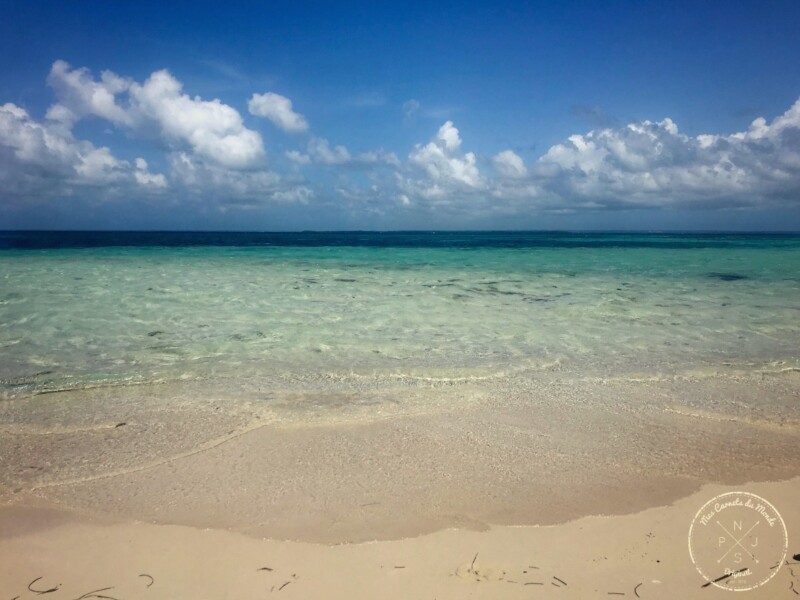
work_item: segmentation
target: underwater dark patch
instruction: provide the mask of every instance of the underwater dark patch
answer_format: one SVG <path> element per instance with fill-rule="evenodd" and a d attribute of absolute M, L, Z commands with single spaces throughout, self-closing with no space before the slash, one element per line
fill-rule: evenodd
<path fill-rule="evenodd" d="M 747 276 L 735 273 L 724 273 L 715 272 L 707 274 L 709 278 L 717 279 L 723 281 L 736 281 L 740 280 L 747 279 Z"/>

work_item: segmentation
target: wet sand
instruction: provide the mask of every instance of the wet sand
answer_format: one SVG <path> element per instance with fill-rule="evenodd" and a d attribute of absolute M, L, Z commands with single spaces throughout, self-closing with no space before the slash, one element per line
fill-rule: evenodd
<path fill-rule="evenodd" d="M 44 586 L 63 584 L 50 598 L 75 598 L 93 589 L 115 586 L 113 597 L 230 598 L 262 597 L 268 591 L 302 597 L 533 598 L 531 590 L 544 585 L 540 597 L 634 597 L 634 585 L 641 598 L 713 597 L 693 567 L 687 552 L 688 526 L 700 506 L 718 491 L 738 489 L 764 494 L 781 512 L 789 530 L 789 556 L 798 552 L 800 476 L 800 376 L 793 370 L 774 373 L 683 374 L 679 376 L 603 379 L 552 372 L 490 380 L 347 381 L 297 387 L 262 386 L 234 395 L 210 385 L 171 384 L 48 394 L 0 402 L 0 592 L 32 598 L 24 586 L 40 575 Z M 789 565 L 774 580 L 747 597 L 781 598 L 795 579 Z M 142 572 L 157 579 L 152 588 L 143 587 Z"/>

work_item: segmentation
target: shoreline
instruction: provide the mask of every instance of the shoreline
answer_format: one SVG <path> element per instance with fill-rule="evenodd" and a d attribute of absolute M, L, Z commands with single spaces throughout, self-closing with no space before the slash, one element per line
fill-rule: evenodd
<path fill-rule="evenodd" d="M 692 563 L 687 546 L 689 526 L 701 506 L 715 495 L 735 489 L 762 495 L 779 510 L 789 531 L 789 559 L 800 551 L 795 533 L 800 531 L 800 458 L 796 452 L 800 438 L 800 373 L 790 371 L 780 374 L 658 379 L 597 379 L 554 372 L 495 380 L 362 386 L 354 383 L 303 390 L 267 389 L 247 396 L 168 385 L 63 392 L 0 402 L 0 592 L 26 600 L 38 595 L 25 589 L 36 577 L 35 590 L 59 588 L 47 598 L 72 600 L 92 591 L 119 600 L 155 598 L 254 599 L 278 592 L 290 598 L 576 598 L 729 598 L 727 590 L 707 587 Z M 800 566 L 789 565 L 746 597 L 772 599 L 800 588 Z"/>
<path fill-rule="evenodd" d="M 790 479 L 800 474 L 798 398 L 800 376 L 793 371 L 779 376 L 647 381 L 577 379 L 554 375 L 493 382 L 293 392 L 281 396 L 269 390 L 270 398 L 227 398 L 210 393 L 187 400 L 183 388 L 158 387 L 54 394 L 0 402 L 0 505 L 29 505 L 41 502 L 90 514 L 159 523 L 221 528 L 277 539 L 330 543 L 406 538 L 456 526 L 480 530 L 499 525 L 552 525 L 591 514 L 627 514 L 670 503 L 712 482 L 731 484 Z"/>

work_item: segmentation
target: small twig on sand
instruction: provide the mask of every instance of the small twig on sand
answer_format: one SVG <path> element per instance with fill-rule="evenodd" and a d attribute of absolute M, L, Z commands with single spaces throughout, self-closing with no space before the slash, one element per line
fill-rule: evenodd
<path fill-rule="evenodd" d="M 561 583 L 565 586 L 567 586 L 567 583 L 561 579 L 555 576 L 552 577 Z"/>
<path fill-rule="evenodd" d="M 27 589 L 31 592 L 40 595 L 55 592 L 61 587 L 61 584 L 56 585 L 56 587 L 44 590 L 39 590 L 31 588 L 36 582 L 44 578 L 42 577 L 38 577 L 32 581 L 28 584 Z"/>
<path fill-rule="evenodd" d="M 148 588 L 152 586 L 154 582 L 154 578 L 150 575 L 145 573 L 146 574 L 141 574 L 137 577 L 144 577 L 149 578 L 150 582 L 147 585 Z"/>
<path fill-rule="evenodd" d="M 701 588 L 705 588 L 708 587 L 714 583 L 717 583 L 724 580 L 729 578 L 748 569 L 747 567 L 736 571 L 719 577 L 702 585 Z"/>
<path fill-rule="evenodd" d="M 259 571 L 269 571 L 269 572 L 273 571 L 273 569 L 269 567 L 262 567 L 256 570 Z"/>
<path fill-rule="evenodd" d="M 474 565 L 478 556 L 478 553 L 476 553 L 471 563 L 471 565 L 469 571 L 469 572 L 474 573 Z"/>
<path fill-rule="evenodd" d="M 538 582 L 527 582 L 523 584 L 526 586 L 531 585 L 544 585 L 544 583 Z"/>
<path fill-rule="evenodd" d="M 99 594 L 102 592 L 114 589 L 112 585 L 112 587 L 103 588 L 91 591 L 84 594 L 75 600 L 84 600 L 88 598 L 96 598 L 102 600 L 119 600 L 115 598 L 110 596 Z"/>
<path fill-rule="evenodd" d="M 642 586 L 643 584 L 644 583 L 640 583 L 636 585 L 634 589 L 634 593 L 637 598 L 640 598 L 638 591 L 638 588 Z"/>
<path fill-rule="evenodd" d="M 608 595 L 616 595 L 623 596 L 626 594 L 622 592 L 607 592 Z"/>
<path fill-rule="evenodd" d="M 404 569 L 407 567 L 403 566 L 394 566 L 395 569 Z"/>
<path fill-rule="evenodd" d="M 285 587 L 291 583 L 291 581 L 287 581 L 278 588 L 278 591 L 280 591 Z"/>

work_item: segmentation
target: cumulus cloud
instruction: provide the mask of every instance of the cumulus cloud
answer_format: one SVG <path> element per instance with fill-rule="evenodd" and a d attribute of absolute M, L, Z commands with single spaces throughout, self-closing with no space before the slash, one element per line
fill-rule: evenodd
<path fill-rule="evenodd" d="M 71 124 L 84 117 L 91 115 L 97 116 L 117 124 L 132 125 L 133 120 L 128 111 L 117 103 L 117 95 L 129 89 L 132 82 L 109 71 L 102 71 L 100 81 L 95 81 L 87 68 L 73 69 L 65 61 L 57 60 L 52 66 L 47 82 L 55 91 L 61 102 L 50 107 L 47 114 L 48 119 L 65 122 Z"/>
<path fill-rule="evenodd" d="M 85 153 L 78 153 L 79 160 L 75 166 L 75 170 L 79 177 L 87 182 L 105 183 L 109 183 L 124 177 L 124 171 L 129 166 L 127 162 L 121 161 L 114 157 L 108 148 L 103 147 L 97 148 Z"/>
<path fill-rule="evenodd" d="M 287 203 L 292 202 L 307 203 L 314 195 L 313 191 L 301 182 L 288 179 L 277 173 L 267 170 L 254 170 L 242 171 L 228 169 L 222 166 L 204 161 L 186 152 L 174 152 L 169 155 L 172 178 L 194 198 L 211 201 L 223 207 L 253 208 L 269 202 Z"/>
<path fill-rule="evenodd" d="M 510 150 L 506 150 L 499 153 L 493 157 L 492 161 L 494 166 L 503 177 L 516 178 L 525 177 L 528 172 L 523 160 L 519 155 Z"/>
<path fill-rule="evenodd" d="M 721 202 L 739 205 L 795 199 L 800 191 L 800 99 L 769 125 L 763 117 L 754 120 L 747 131 L 726 135 L 685 136 L 671 119 L 633 123 L 621 128 L 596 130 L 583 135 L 575 135 L 552 147 L 537 162 L 533 170 L 534 177 L 551 195 L 592 201 L 601 206 L 632 205 L 657 206 L 676 204 L 710 205 Z"/>
<path fill-rule="evenodd" d="M 479 172 L 475 154 L 471 152 L 465 154 L 460 151 L 461 139 L 458 130 L 451 121 L 447 121 L 440 128 L 432 141 L 423 146 L 417 145 L 409 156 L 410 163 L 424 170 L 429 180 L 428 184 L 422 182 L 422 186 L 427 184 L 429 193 L 443 191 L 448 187 L 453 186 L 471 188 L 480 188 L 483 184 L 483 180 Z"/>
<path fill-rule="evenodd" d="M 108 71 L 103 72 L 99 81 L 94 79 L 86 69 L 72 69 L 64 61 L 55 61 L 47 81 L 55 91 L 59 101 L 48 110 L 48 119 L 70 125 L 81 118 L 89 116 L 101 118 L 144 135 L 153 133 L 176 149 L 188 148 L 197 156 L 229 168 L 248 168 L 264 157 L 263 143 L 259 133 L 245 127 L 238 111 L 216 99 L 207 101 L 197 96 L 191 97 L 182 92 L 182 84 L 166 70 L 156 71 L 141 84 Z"/>
<path fill-rule="evenodd" d="M 226 167 L 241 168 L 251 166 L 264 156 L 264 149 L 260 134 L 245 127 L 238 111 L 218 100 L 204 101 L 197 96 L 193 98 L 181 93 L 183 85 L 165 70 L 154 72 L 142 85 L 132 83 L 129 93 L 133 106 L 132 110 L 137 116 L 156 125 L 165 139 L 176 144 L 187 144 L 195 154 Z"/>
<path fill-rule="evenodd" d="M 416 144 L 408 156 L 408 160 L 396 171 L 394 202 L 399 209 L 436 210 L 454 214 L 459 212 L 472 215 L 482 211 L 482 206 L 490 199 L 491 181 L 482 176 L 478 168 L 476 155 L 471 152 L 463 152 L 461 148 L 462 142 L 459 131 L 449 119 L 438 130 L 428 144 Z"/>
<path fill-rule="evenodd" d="M 346 163 L 352 160 L 350 152 L 343 145 L 338 145 L 331 147 L 330 143 L 325 138 L 312 138 L 308 146 L 308 151 L 311 158 L 323 164 L 330 165 L 338 165 Z"/>
<path fill-rule="evenodd" d="M 91 142 L 75 139 L 70 130 L 58 122 L 40 122 L 34 119 L 23 109 L 10 103 L 0 106 L 0 180 L 4 194 L 11 196 L 33 195 L 38 196 L 53 195 L 87 187 L 116 184 L 138 184 L 143 188 L 166 187 L 165 176 L 150 174 L 143 159 L 138 159 L 135 169 L 129 162 L 116 158 L 108 147 L 96 147 Z"/>
<path fill-rule="evenodd" d="M 78 155 L 76 145 L 72 139 L 61 134 L 52 128 L 46 127 L 32 119 L 25 110 L 11 103 L 7 103 L 0 107 L 0 139 L 7 153 L 13 155 L 14 159 L 20 163 L 52 168 L 75 165 Z"/>
<path fill-rule="evenodd" d="M 166 188 L 168 184 L 166 178 L 163 174 L 151 174 L 149 171 L 148 164 L 144 158 L 137 158 L 135 162 L 136 169 L 134 172 L 134 177 L 137 183 L 143 186 L 159 189 Z"/>
<path fill-rule="evenodd" d="M 737 133 L 687 135 L 671 118 L 620 125 L 609 119 L 595 119 L 595 129 L 572 135 L 549 148 L 539 159 L 526 162 L 510 148 L 489 157 L 465 150 L 460 131 L 447 119 L 429 141 L 414 145 L 404 160 L 383 149 L 359 153 L 315 135 L 305 137 L 303 147 L 284 150 L 284 157 L 294 166 L 280 173 L 267 169 L 263 140 L 236 109 L 216 99 L 208 100 L 185 93 L 182 83 L 166 70 L 156 71 L 141 82 L 105 70 L 96 77 L 89 71 L 56 60 L 47 80 L 57 99 L 41 120 L 15 104 L 0 105 L 0 200 L 59 197 L 164 197 L 201 200 L 218 206 L 246 208 L 272 202 L 327 203 L 342 210 L 376 212 L 435 210 L 454 215 L 476 217 L 491 213 L 528 214 L 543 211 L 607 210 L 641 207 L 797 207 L 800 202 L 800 100 L 772 121 L 757 117 L 746 130 Z M 78 138 L 76 125 L 85 118 L 110 123 L 110 129 L 153 145 L 147 157 L 153 164 L 167 164 L 165 173 L 152 172 L 146 159 L 118 153 L 124 147 L 113 144 L 123 136 L 103 137 L 103 143 Z M 250 113 L 268 118 L 287 131 L 308 131 L 308 122 L 293 110 L 290 100 L 273 93 L 252 95 L 249 104 Z M 429 116 L 415 100 L 404 104 L 404 114 Z"/>
<path fill-rule="evenodd" d="M 254 115 L 267 118 L 280 128 L 288 132 L 300 132 L 308 130 L 309 126 L 303 115 L 294 112 L 292 106 L 292 101 L 288 98 L 272 92 L 262 94 L 253 94 L 248 104 L 249 112 Z"/>
<path fill-rule="evenodd" d="M 166 70 L 154 72 L 142 83 L 105 70 L 97 79 L 86 69 L 74 69 L 62 61 L 56 61 L 47 80 L 58 100 L 48 110 L 45 119 L 38 121 L 17 105 L 7 104 L 0 108 L 0 195 L 9 198 L 82 195 L 86 199 L 115 195 L 134 198 L 141 193 L 156 193 L 170 187 L 183 197 L 205 199 L 220 206 L 253 206 L 269 202 L 310 202 L 315 193 L 296 176 L 283 176 L 266 169 L 263 159 L 265 154 L 261 135 L 246 127 L 238 111 L 216 99 L 210 101 L 184 93 L 182 84 Z M 147 161 L 141 157 L 128 161 L 116 157 L 109 148 L 74 138 L 73 129 L 78 121 L 87 118 L 102 119 L 131 135 L 155 142 L 155 148 L 166 149 L 169 175 L 151 172 Z"/>
<path fill-rule="evenodd" d="M 468 211 L 490 210 L 498 212 L 593 210 L 641 207 L 671 207 L 696 208 L 796 205 L 800 199 L 800 100 L 770 123 L 762 118 L 755 119 L 746 131 L 725 135 L 704 134 L 693 136 L 683 134 L 674 120 L 644 121 L 620 127 L 608 127 L 570 136 L 554 146 L 529 166 L 513 150 L 505 150 L 490 158 L 497 176 L 481 175 L 475 154 L 461 152 L 462 142 L 458 129 L 448 120 L 428 144 L 416 146 L 409 156 L 408 165 L 397 178 L 398 197 L 406 204 L 446 205 Z M 424 178 L 414 174 L 414 168 L 423 173 Z"/>

